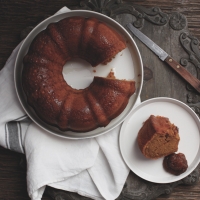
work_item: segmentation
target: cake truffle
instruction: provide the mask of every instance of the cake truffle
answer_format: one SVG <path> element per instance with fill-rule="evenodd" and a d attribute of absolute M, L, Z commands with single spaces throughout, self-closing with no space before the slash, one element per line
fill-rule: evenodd
<path fill-rule="evenodd" d="M 170 173 L 175 175 L 179 175 L 183 173 L 187 170 L 188 166 L 188 165 L 185 155 L 182 153 L 174 153 L 172 154 L 171 154 L 165 157 L 163 161 L 163 166 L 166 171 Z"/>

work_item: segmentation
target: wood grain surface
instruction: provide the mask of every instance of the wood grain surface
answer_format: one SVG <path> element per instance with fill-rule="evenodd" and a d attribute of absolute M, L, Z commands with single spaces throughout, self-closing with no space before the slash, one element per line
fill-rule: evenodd
<path fill-rule="evenodd" d="M 20 0 L 16 1 L 12 0 L 0 0 L 0 68 L 1 70 L 13 50 L 21 40 L 20 33 L 28 26 L 33 26 L 33 27 L 47 17 L 51 15 L 64 6 L 74 9 L 79 5 L 80 1 L 76 0 L 59 0 L 55 1 L 51 0 L 34 0 L 30 1 L 24 0 Z M 27 194 L 26 181 L 26 164 L 24 161 L 25 156 L 0 147 L 0 200 L 26 200 L 30 199 Z M 130 1 L 130 0 L 126 2 L 132 2 L 135 4 L 147 7 L 159 7 L 163 12 L 170 13 L 178 11 L 186 16 L 188 21 L 188 27 L 191 33 L 199 39 L 200 39 L 200 0 L 140 0 Z M 162 200 L 166 199 L 170 200 L 179 199 L 185 200 L 200 199 L 200 182 L 193 186 L 177 186 L 169 196 L 161 196 L 155 200 Z M 44 200 L 50 200 L 51 198 L 45 195 L 41 198 Z"/>

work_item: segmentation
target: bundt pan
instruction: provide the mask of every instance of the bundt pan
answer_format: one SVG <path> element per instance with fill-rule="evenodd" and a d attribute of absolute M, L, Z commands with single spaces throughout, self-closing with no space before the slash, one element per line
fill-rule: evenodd
<path fill-rule="evenodd" d="M 77 139 L 81 139 L 95 137 L 106 133 L 113 129 L 125 120 L 126 116 L 130 113 L 134 106 L 136 102 L 140 97 L 143 81 L 143 75 L 142 60 L 138 49 L 136 44 L 133 39 L 127 31 L 118 23 L 112 19 L 102 14 L 91 11 L 76 10 L 52 16 L 42 22 L 33 29 L 23 42 L 21 47 L 18 53 L 15 65 L 15 70 L 14 74 L 15 84 L 16 91 L 20 102 L 23 108 L 29 117 L 39 126 L 50 133 L 64 138 Z M 108 75 L 111 70 L 114 70 L 116 78 L 118 79 L 135 80 L 136 89 L 135 93 L 131 97 L 127 105 L 123 112 L 117 117 L 115 118 L 105 127 L 96 128 L 96 129 L 88 132 L 84 132 L 62 131 L 56 127 L 48 124 L 39 118 L 35 112 L 32 108 L 27 102 L 26 96 L 22 87 L 22 81 L 23 59 L 27 52 L 32 41 L 38 33 L 45 29 L 48 25 L 48 24 L 56 22 L 68 17 L 72 17 L 73 16 L 93 17 L 103 22 L 117 31 L 127 42 L 127 47 L 113 58 L 112 61 L 105 65 L 98 65 L 97 67 L 93 67 L 85 61 L 77 58 L 70 61 L 65 64 L 63 70 L 63 75 L 68 84 L 72 87 L 79 89 L 83 89 L 90 85 L 93 80 L 94 76 L 105 77 Z"/>

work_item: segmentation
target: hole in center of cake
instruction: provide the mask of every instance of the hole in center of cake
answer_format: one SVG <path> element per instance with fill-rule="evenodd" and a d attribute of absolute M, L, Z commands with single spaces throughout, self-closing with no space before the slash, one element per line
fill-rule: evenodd
<path fill-rule="evenodd" d="M 88 62 L 79 58 L 76 58 L 69 61 L 64 65 L 62 73 L 63 73 L 63 76 L 68 85 L 69 85 L 73 88 L 78 89 L 83 89 L 89 86 L 93 80 L 94 75 L 93 74 L 92 72 L 94 69 Z"/>

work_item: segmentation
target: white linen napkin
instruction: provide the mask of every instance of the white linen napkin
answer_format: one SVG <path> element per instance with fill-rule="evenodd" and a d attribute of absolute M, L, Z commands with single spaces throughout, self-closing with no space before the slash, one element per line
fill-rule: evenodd
<path fill-rule="evenodd" d="M 21 45 L 21 42 L 11 54 L 4 67 L 0 72 L 0 145 L 11 150 L 21 153 L 25 153 L 27 161 L 27 185 L 28 193 L 32 200 L 41 200 L 46 185 L 48 185 L 55 188 L 78 193 L 78 194 L 95 199 L 106 199 L 110 200 L 115 199 L 119 196 L 128 175 L 129 171 L 120 154 L 118 139 L 120 126 L 101 136 L 92 139 L 76 140 L 64 139 L 53 135 L 46 132 L 35 124 L 31 122 L 25 113 L 20 104 L 17 97 L 14 86 L 14 65 L 17 53 Z M 71 11 L 65 7 L 58 11 L 59 13 Z"/>

